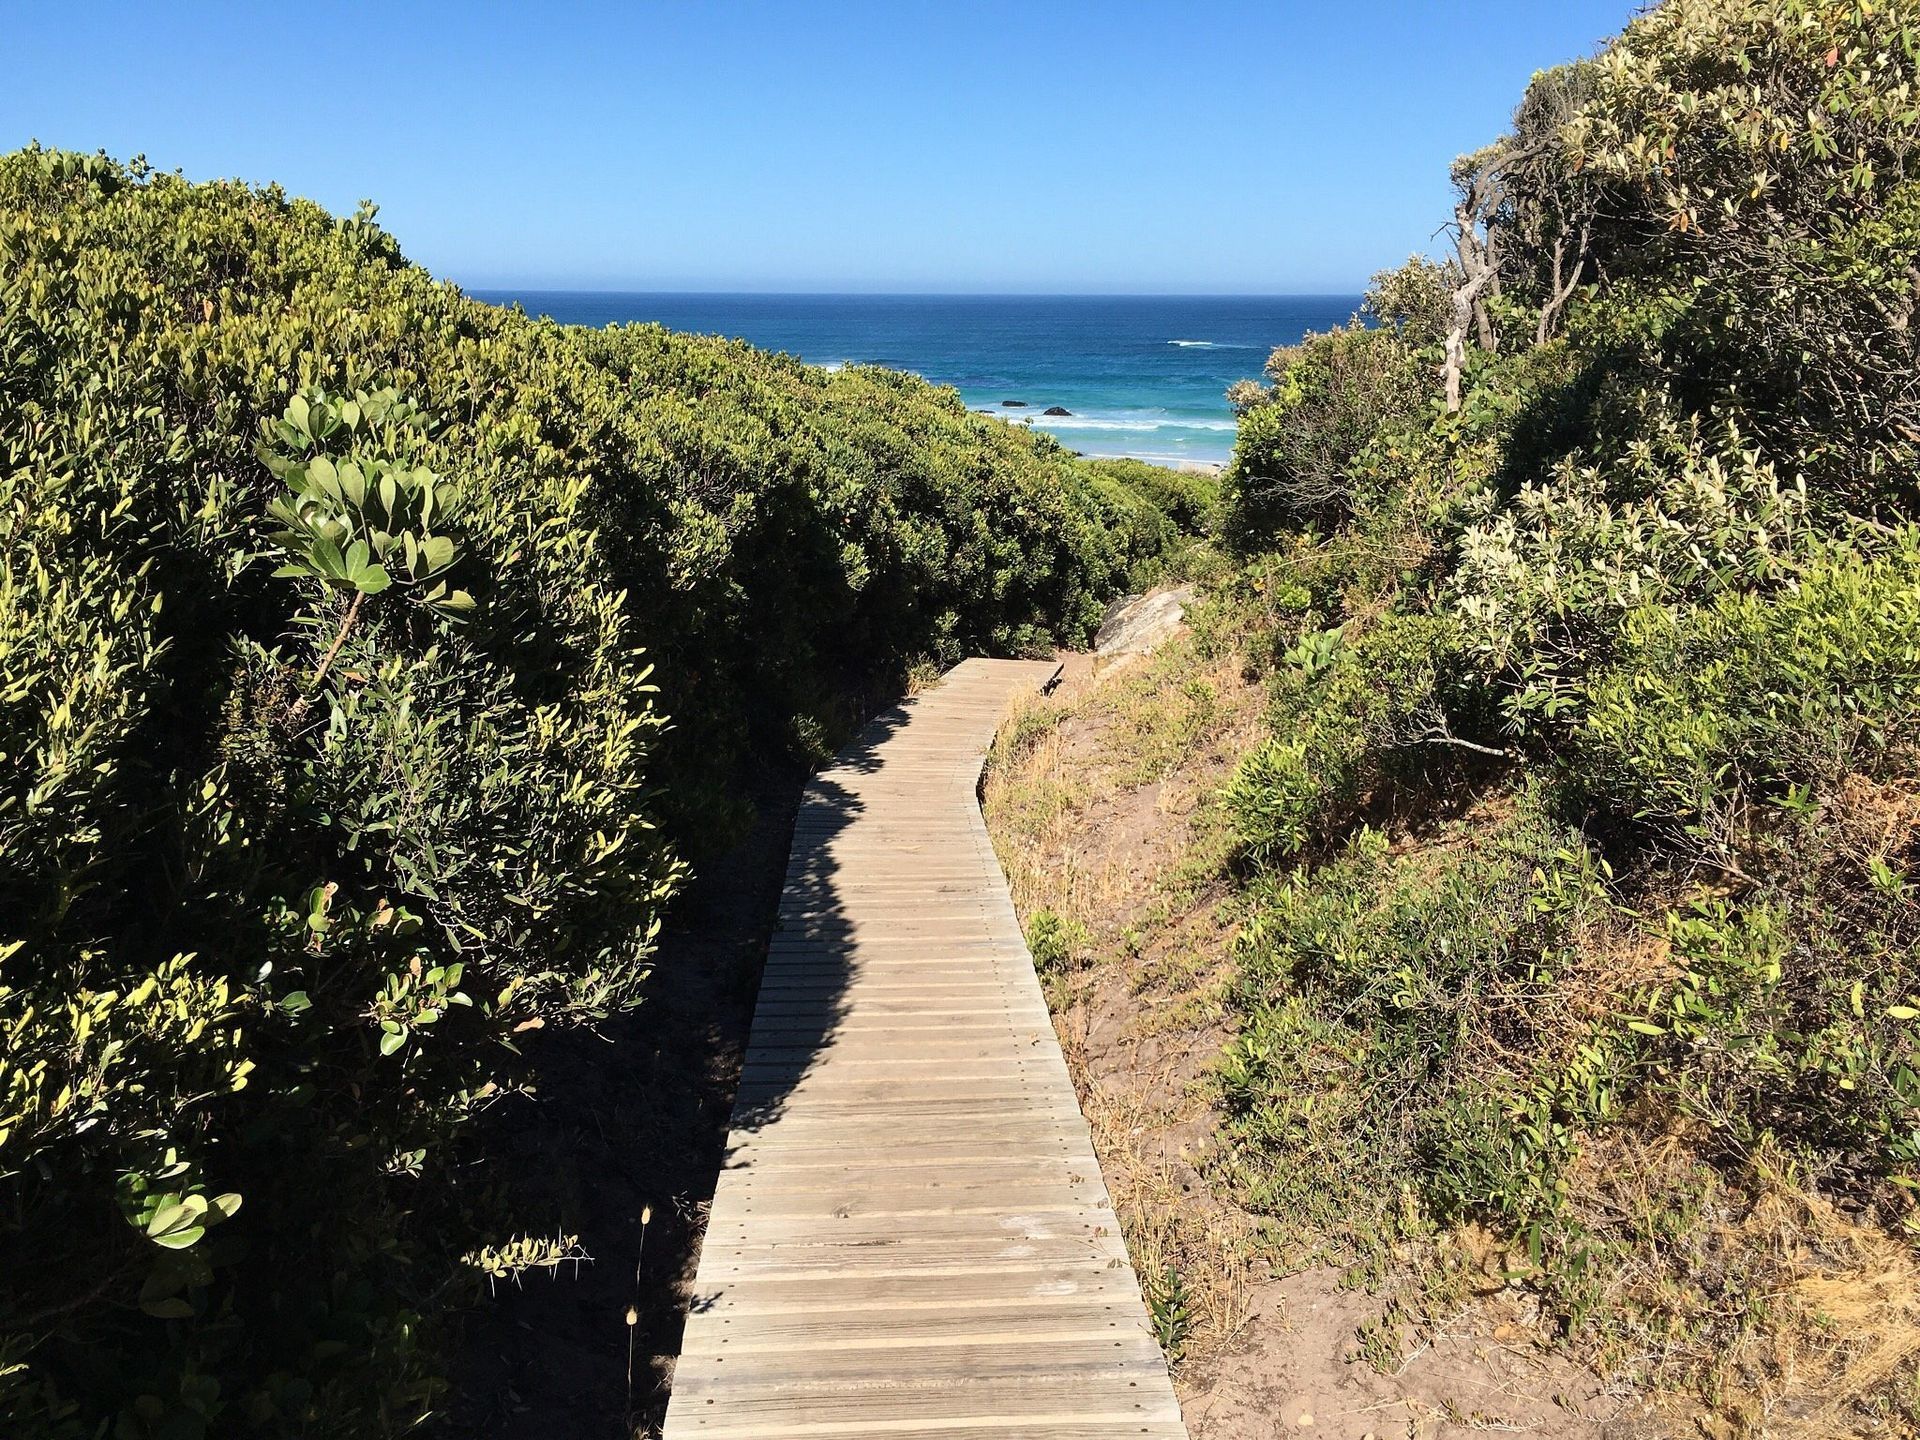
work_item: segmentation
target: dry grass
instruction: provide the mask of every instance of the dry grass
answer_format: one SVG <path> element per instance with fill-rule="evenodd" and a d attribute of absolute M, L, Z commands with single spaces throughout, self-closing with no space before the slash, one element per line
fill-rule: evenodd
<path fill-rule="evenodd" d="M 1206 1074 L 1223 1041 L 1231 930 L 1211 798 L 1254 732 L 1263 699 L 1232 657 L 1208 659 L 1182 637 L 1151 658 L 1125 660 L 1096 673 L 1089 659 L 1077 659 L 1056 696 L 1032 700 L 1004 727 L 988 771 L 983 797 L 988 821 L 1023 921 L 1048 910 L 1081 940 L 1068 964 L 1050 971 L 1046 982 L 1059 1034 L 1137 1270 L 1150 1299 L 1164 1305 L 1177 1275 L 1182 1314 L 1175 1368 L 1192 1367 L 1231 1343 L 1245 1319 L 1248 1274 L 1255 1248 L 1250 1220 L 1214 1195 L 1200 1170 L 1213 1130 Z"/>
<path fill-rule="evenodd" d="M 1861 1225 L 1803 1187 L 1775 1151 L 1756 1152 L 1745 1175 L 1732 1181 L 1699 1160 L 1699 1136 L 1674 1127 L 1655 1138 L 1620 1132 L 1586 1146 L 1568 1185 L 1572 1204 L 1597 1245 L 1614 1247 L 1603 1263 L 1598 1309 L 1607 1321 L 1581 1345 L 1592 1362 L 1640 1390 L 1670 1423 L 1714 1440 L 1833 1440 L 1856 1435 L 1912 1436 L 1920 1432 L 1920 1267 L 1913 1249 L 1877 1226 Z M 1524 1266 L 1524 1258 L 1503 1250 L 1496 1266 Z"/>

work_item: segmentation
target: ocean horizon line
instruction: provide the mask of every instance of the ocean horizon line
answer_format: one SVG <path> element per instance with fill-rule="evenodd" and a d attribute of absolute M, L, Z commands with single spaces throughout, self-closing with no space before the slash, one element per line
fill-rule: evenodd
<path fill-rule="evenodd" d="M 1308 301 L 1363 300 L 1365 290 L 1233 291 L 1184 292 L 1176 291 L 1009 291 L 690 289 L 513 285 L 461 285 L 464 293 L 487 301 L 490 296 L 513 298 L 530 295 L 590 297 L 623 296 L 698 299 L 750 299 L 971 300 L 1006 301 L 1015 300 L 1164 301 L 1189 302 L 1216 300 L 1297 300 Z"/>

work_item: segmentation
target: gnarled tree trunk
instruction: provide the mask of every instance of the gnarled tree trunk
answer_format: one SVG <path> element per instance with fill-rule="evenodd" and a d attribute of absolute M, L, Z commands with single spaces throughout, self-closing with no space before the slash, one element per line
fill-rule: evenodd
<path fill-rule="evenodd" d="M 1489 223 L 1484 240 L 1480 230 L 1482 214 L 1491 210 L 1488 193 L 1483 188 L 1484 173 L 1466 182 L 1455 210 L 1456 248 L 1463 280 L 1452 294 L 1452 323 L 1447 337 L 1443 369 L 1448 413 L 1458 413 L 1462 402 L 1461 390 L 1469 328 L 1475 331 L 1480 348 L 1491 353 L 1497 346 L 1497 339 L 1483 298 L 1497 275 L 1494 253 L 1498 234 Z"/>

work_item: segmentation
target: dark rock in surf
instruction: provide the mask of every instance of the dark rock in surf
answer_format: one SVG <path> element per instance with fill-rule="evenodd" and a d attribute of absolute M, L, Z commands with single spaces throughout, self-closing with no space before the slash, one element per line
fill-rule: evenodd
<path fill-rule="evenodd" d="M 1046 416 L 1068 417 L 1074 414 L 1069 409 L 1056 405 L 1048 408 L 1041 413 Z"/>

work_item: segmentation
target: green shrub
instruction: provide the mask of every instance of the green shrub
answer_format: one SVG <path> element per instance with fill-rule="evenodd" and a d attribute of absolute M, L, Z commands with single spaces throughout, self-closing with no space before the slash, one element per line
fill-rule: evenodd
<path fill-rule="evenodd" d="M 1238 946 L 1244 1027 L 1222 1057 L 1220 1075 L 1235 1166 L 1256 1203 L 1295 1224 L 1337 1231 L 1386 1217 L 1403 1186 L 1413 1186 L 1433 1213 L 1532 1215 L 1554 1195 L 1565 1153 L 1555 1134 L 1557 1099 L 1548 1092 L 1544 1130 L 1531 1113 L 1539 1051 L 1557 1049 L 1566 1017 L 1557 1010 L 1552 985 L 1583 929 L 1607 914 L 1604 878 L 1582 841 L 1530 803 L 1496 831 L 1435 855 L 1392 852 L 1383 833 L 1364 826 L 1329 863 L 1256 884 Z"/>
<path fill-rule="evenodd" d="M 1033 914 L 1027 928 L 1028 945 L 1036 967 L 1043 975 L 1069 968 L 1077 956 L 1083 953 L 1091 941 L 1084 925 L 1042 908 Z"/>
<path fill-rule="evenodd" d="M 1209 528 L 1220 499 L 1220 482 L 1212 476 L 1196 470 L 1179 470 L 1133 459 L 1109 458 L 1088 460 L 1087 465 L 1094 473 L 1118 484 L 1167 518 L 1177 530 L 1195 534 Z"/>
<path fill-rule="evenodd" d="M 1920 1178 L 1920 43 L 1900 6 L 1803 4 L 1803 0 L 1671 0 L 1636 18 L 1602 55 L 1534 77 L 1511 132 L 1454 165 L 1458 262 L 1379 276 L 1368 331 L 1349 328 L 1280 354 L 1260 385 L 1233 397 L 1244 418 L 1227 484 L 1227 533 L 1250 553 L 1220 599 L 1255 666 L 1272 672 L 1268 727 L 1225 790 L 1245 860 L 1239 1034 L 1220 1062 L 1230 1173 L 1242 1196 L 1313 1240 L 1384 1264 L 1435 1223 L 1481 1221 L 1549 1312 L 1582 1338 L 1610 1336 L 1623 1374 L 1687 1381 L 1716 1400 L 1726 1352 L 1773 1364 L 1771 1327 L 1784 1324 L 1836 1208 L 1908 1237 Z M 1763 1242 L 1743 1210 L 1797 1189 L 1795 1219 Z"/>
<path fill-rule="evenodd" d="M 1710 404 L 1745 413 L 1748 428 L 1784 459 L 1791 454 L 1817 478 L 1820 496 L 1853 507 L 1912 506 L 1916 400 L 1907 382 L 1917 358 L 1911 325 L 1920 229 L 1911 155 L 1920 120 L 1910 101 L 1920 68 L 1909 17 L 1899 5 L 1815 5 L 1801 0 L 1671 0 L 1637 19 L 1587 70 L 1586 93 L 1556 137 L 1552 187 L 1593 186 L 1597 205 L 1595 259 L 1609 276 L 1633 277 L 1674 298 L 1673 320 L 1660 340 L 1665 370 L 1702 411 Z"/>
<path fill-rule="evenodd" d="M 1447 693 L 1459 642 L 1457 626 L 1446 617 L 1389 614 L 1350 644 L 1342 628 L 1304 634 L 1283 656 L 1272 680 L 1271 737 L 1244 757 L 1223 794 L 1242 848 L 1256 860 L 1280 859 L 1296 853 L 1347 817 L 1400 749 L 1453 739 L 1447 717 Z"/>
<path fill-rule="evenodd" d="M 1910 766 L 1920 749 L 1920 530 L 1907 529 L 1889 555 L 1867 557 L 1845 544 L 1823 549 L 1778 593 L 1724 591 L 1699 608 L 1643 606 L 1625 616 L 1615 662 L 1586 683 L 1570 763 L 1584 793 L 1635 817 L 1689 832 L 1724 857 L 1733 851 L 1748 808 L 1833 784 L 1849 773 L 1873 775 Z"/>
<path fill-rule="evenodd" d="M 1271 388 L 1237 395 L 1240 423 L 1234 457 L 1224 479 L 1224 521 L 1227 534 L 1242 549 L 1256 549 L 1285 526 L 1333 526 L 1351 516 L 1366 482 L 1367 455 L 1384 424 L 1417 411 L 1423 405 L 1422 349 L 1398 328 L 1370 329 L 1357 322 L 1275 352 L 1267 365 Z"/>
<path fill-rule="evenodd" d="M 569 1242 L 513 1236 L 471 1122 L 524 1079 L 515 1038 L 534 1028 L 590 1022 L 642 995 L 654 934 L 683 866 L 733 833 L 746 773 L 786 746 L 835 734 L 914 665 L 1083 639 L 1119 585 L 1166 540 L 1165 522 L 1116 531 L 1105 479 L 1047 441 L 968 414 L 955 395 L 882 370 L 824 372 L 749 347 L 635 326 L 585 333 L 477 303 L 406 263 L 369 208 L 345 222 L 284 194 L 35 149 L 0 158 L 0 1187 L 0 1409 L 8 1435 L 375 1434 L 404 1428 L 436 1408 L 446 1317 L 490 1278 L 553 1262 Z"/>
<path fill-rule="evenodd" d="M 1619 642 L 1626 617 L 1651 605 L 1687 606 L 1730 588 L 1764 588 L 1786 583 L 1812 538 L 1804 487 L 1783 484 L 1772 465 L 1732 433 L 1712 444 L 1696 422 L 1680 426 L 1661 417 L 1619 457 L 1602 466 L 1563 460 L 1550 477 L 1503 500 L 1491 490 L 1480 490 L 1464 510 L 1472 517 L 1459 538 L 1457 563 L 1447 581 L 1445 601 L 1460 614 L 1482 663 L 1504 681 L 1503 707 L 1517 732 L 1548 728 L 1570 707 L 1577 677 L 1602 665 Z"/>
<path fill-rule="evenodd" d="M 1845 1153 L 1910 1183 L 1920 1176 L 1920 977 L 1913 955 L 1875 943 L 1895 936 L 1833 936 L 1833 917 L 1790 904 L 1762 902 L 1739 906 L 1712 899 L 1668 914 L 1665 928 L 1678 973 L 1639 999 L 1636 1015 L 1619 1038 L 1636 1050 L 1640 1078 L 1711 1132 L 1715 1144 L 1739 1155 L 1770 1141 L 1784 1141 L 1796 1151 Z"/>

